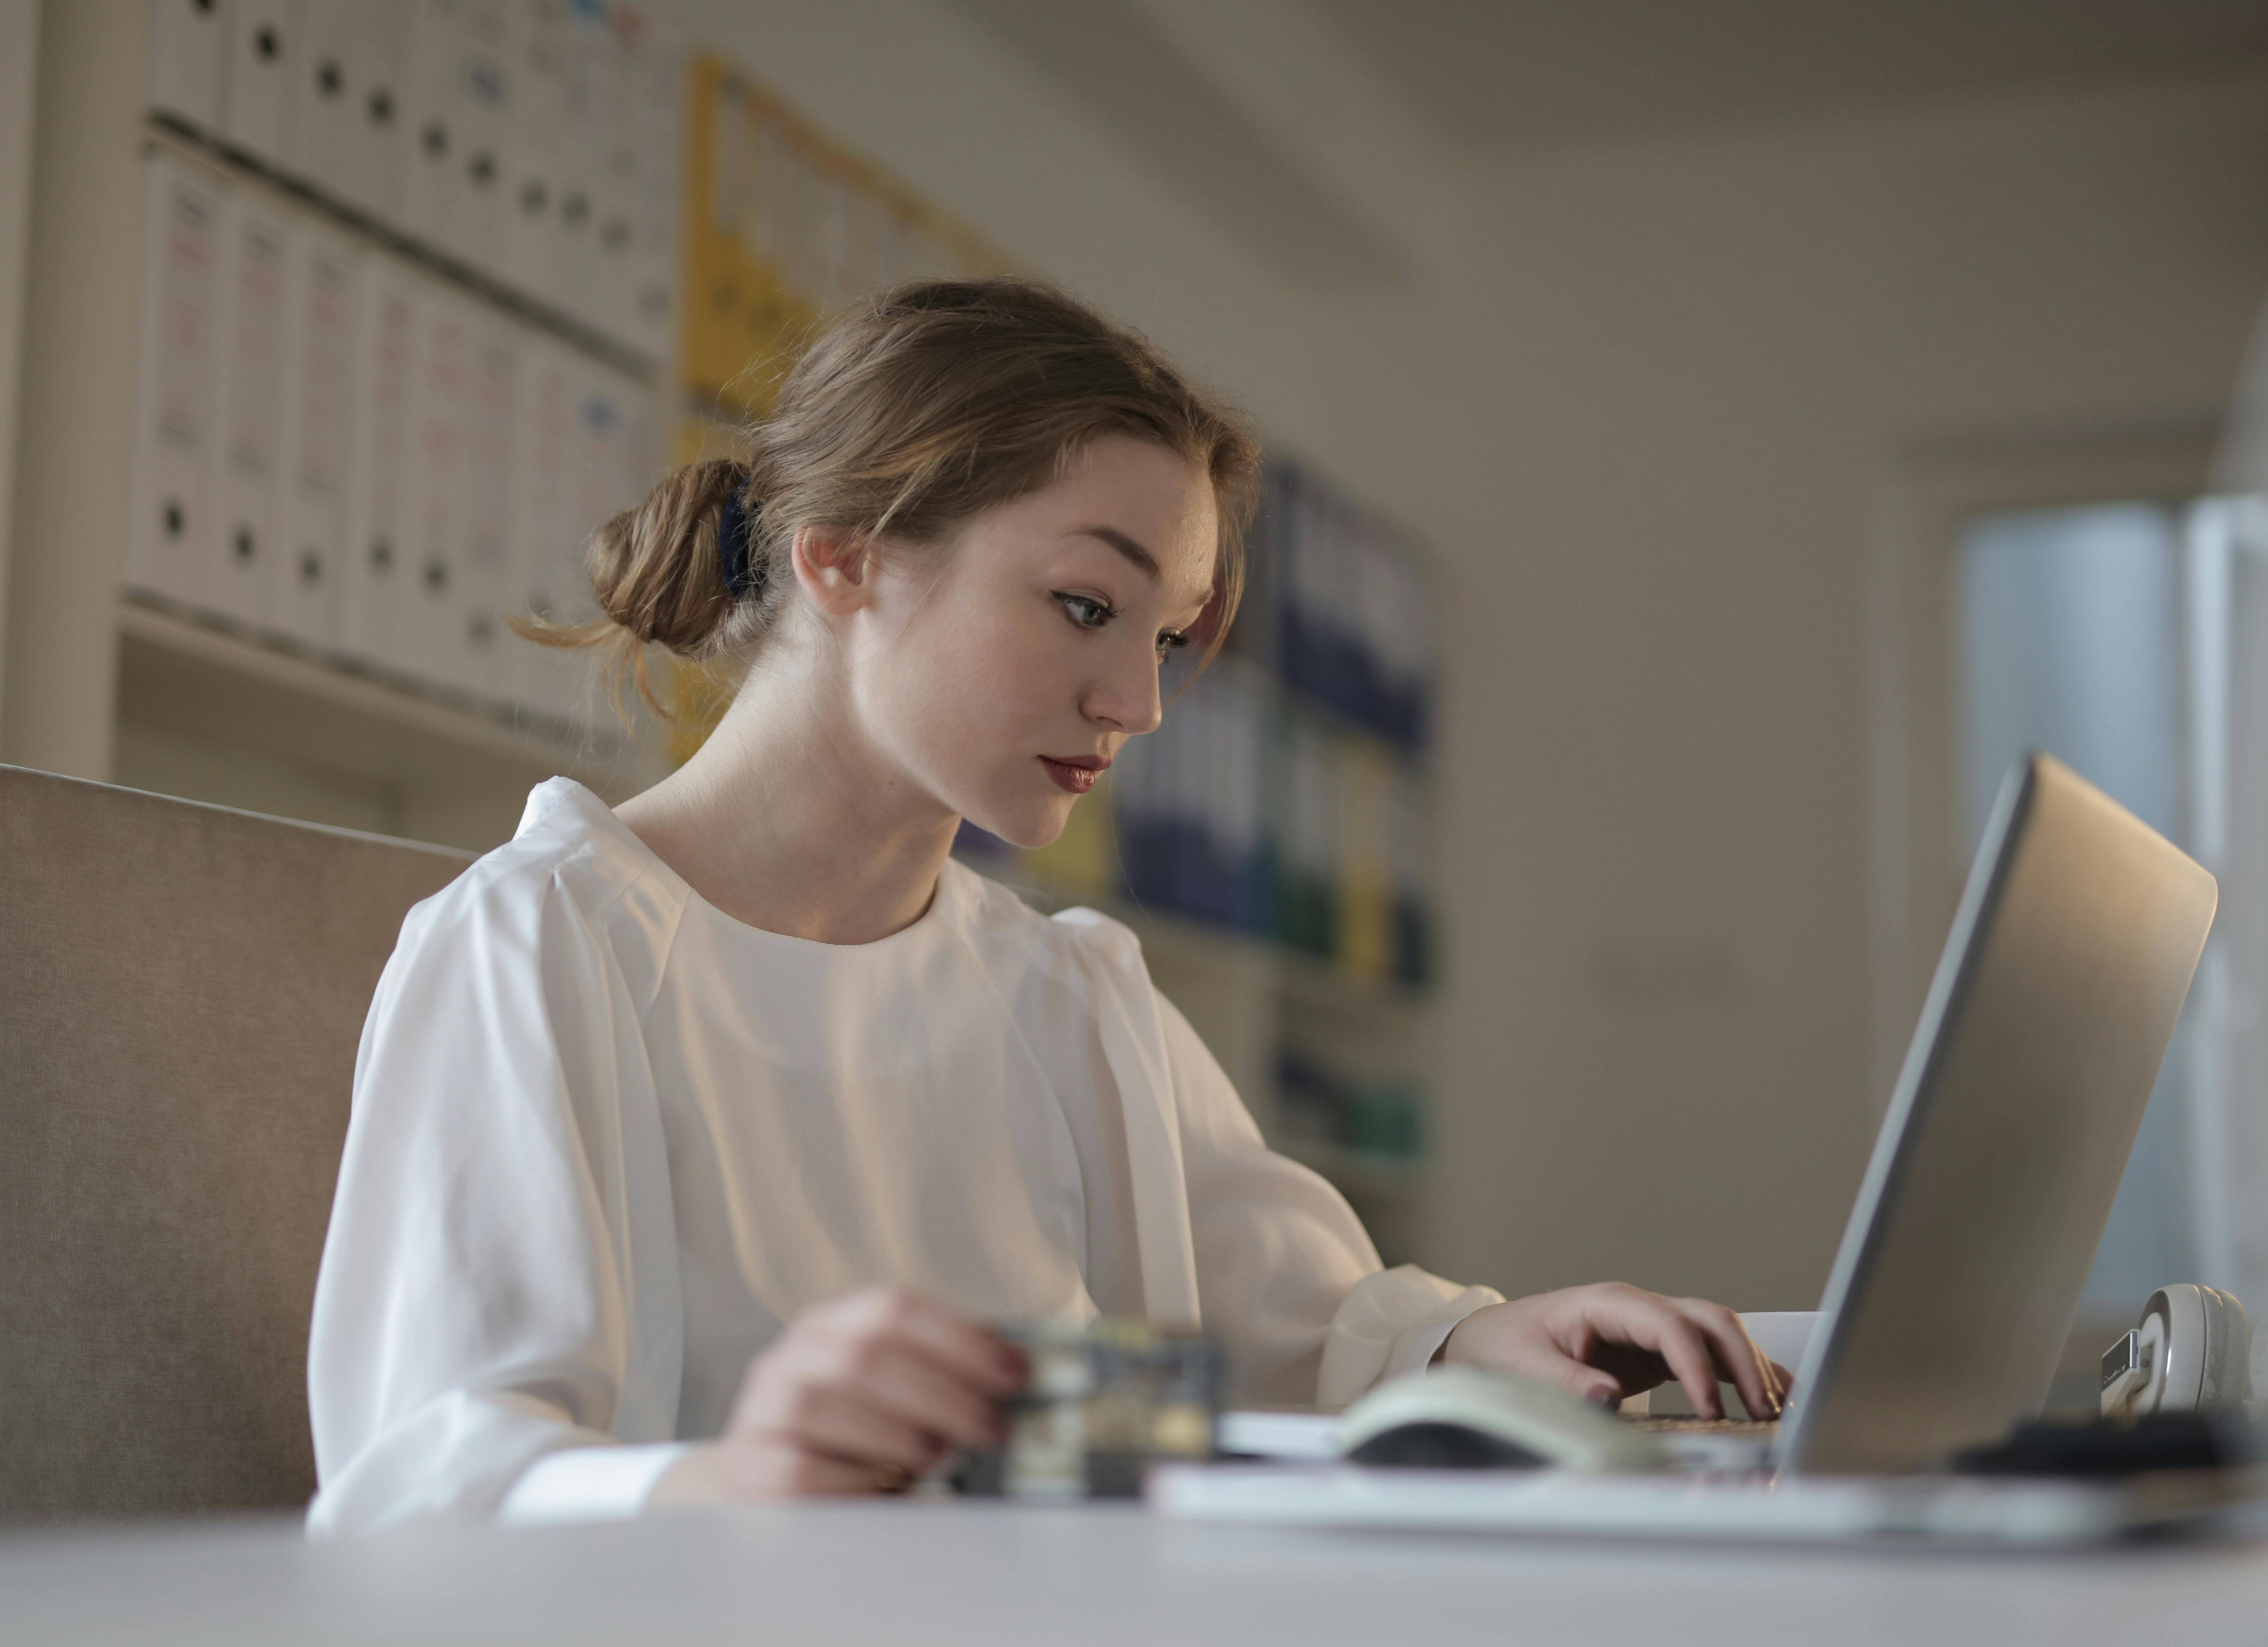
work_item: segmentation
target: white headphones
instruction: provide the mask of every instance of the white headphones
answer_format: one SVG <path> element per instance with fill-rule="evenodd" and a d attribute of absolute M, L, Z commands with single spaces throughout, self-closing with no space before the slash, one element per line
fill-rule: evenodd
<path fill-rule="evenodd" d="M 2192 1282 L 2163 1287 L 2151 1296 L 2139 1325 L 2111 1346 L 2102 1359 L 2101 1410 L 2105 1417 L 2132 1419 L 2154 1413 L 2214 1412 L 2249 1400 L 2251 1329 L 2245 1307 L 2234 1295 Z"/>

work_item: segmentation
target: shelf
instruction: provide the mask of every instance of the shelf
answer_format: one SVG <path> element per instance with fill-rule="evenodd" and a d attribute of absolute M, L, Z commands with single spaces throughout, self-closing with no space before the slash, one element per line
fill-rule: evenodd
<path fill-rule="evenodd" d="M 1121 897 L 1086 894 L 1016 877 L 1010 866 L 972 858 L 970 867 L 1006 886 L 1045 913 L 1073 906 L 1093 907 L 1125 925 L 1141 939 L 1146 950 L 1206 964 L 1259 966 L 1270 970 L 1275 988 L 1299 1007 L 1326 1013 L 1355 1013 L 1367 1019 L 1413 1020 L 1431 1008 L 1432 993 L 1389 980 L 1359 979 L 1317 956 L 1256 934 L 1173 912 L 1139 907 Z"/>
<path fill-rule="evenodd" d="M 1255 934 L 1167 912 L 1152 911 L 1115 897 L 1080 899 L 1124 924 L 1142 940 L 1145 949 L 1156 948 L 1195 957 L 1206 957 L 1280 969 L 1285 954 L 1281 946 Z"/>
<path fill-rule="evenodd" d="M 123 599 L 118 611 L 120 646 L 118 714 L 124 720 L 355 779 L 444 791 L 454 787 L 531 786 L 553 774 L 570 775 L 612 800 L 636 791 L 650 775 L 651 757 L 626 734 L 581 729 L 526 714 L 489 712 L 451 702 L 136 598 Z"/>
<path fill-rule="evenodd" d="M 1324 1012 L 1357 1012 L 1368 1016 L 1410 1016 L 1428 1011 L 1433 999 L 1429 990 L 1413 988 L 1396 980 L 1361 979 L 1306 951 L 1272 946 L 1282 959 L 1284 992 L 1299 1004 Z"/>

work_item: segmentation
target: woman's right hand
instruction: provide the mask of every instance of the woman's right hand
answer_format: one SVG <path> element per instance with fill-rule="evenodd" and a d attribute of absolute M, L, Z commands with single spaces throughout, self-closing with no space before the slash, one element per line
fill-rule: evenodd
<path fill-rule="evenodd" d="M 1005 1437 L 998 1403 L 1021 1388 L 1027 1373 L 1023 1355 L 988 1333 L 901 1289 L 878 1286 L 806 1311 L 751 1363 L 726 1429 L 705 1466 L 723 1495 L 735 1499 L 872 1493 L 902 1488 L 957 1447 L 994 1447 Z"/>

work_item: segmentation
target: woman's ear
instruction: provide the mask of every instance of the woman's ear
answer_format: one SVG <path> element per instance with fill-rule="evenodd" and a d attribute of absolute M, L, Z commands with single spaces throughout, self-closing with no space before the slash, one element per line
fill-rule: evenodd
<path fill-rule="evenodd" d="M 804 594 L 820 611 L 831 617 L 847 617 L 869 603 L 873 596 L 873 558 L 865 535 L 834 528 L 807 525 L 798 528 L 791 550 L 794 575 Z"/>

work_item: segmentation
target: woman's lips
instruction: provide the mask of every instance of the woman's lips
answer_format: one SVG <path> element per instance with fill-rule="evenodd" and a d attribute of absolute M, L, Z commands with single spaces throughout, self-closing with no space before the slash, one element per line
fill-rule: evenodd
<path fill-rule="evenodd" d="M 1069 763 L 1041 756 L 1040 760 L 1050 779 L 1060 787 L 1074 794 L 1085 794 L 1092 790 L 1101 772 L 1109 764 L 1105 760 L 1091 765 Z"/>

